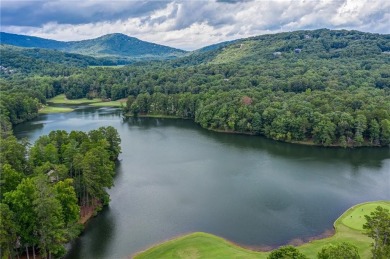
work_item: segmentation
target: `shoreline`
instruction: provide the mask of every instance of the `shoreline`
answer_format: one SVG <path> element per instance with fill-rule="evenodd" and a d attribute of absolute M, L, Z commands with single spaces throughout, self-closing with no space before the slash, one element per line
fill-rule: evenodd
<path fill-rule="evenodd" d="M 205 128 L 191 118 L 185 118 L 178 116 L 171 115 L 155 114 L 140 114 L 137 116 L 135 116 L 127 113 L 123 115 L 128 118 L 152 118 L 171 119 L 175 119 L 190 120 L 201 127 L 203 129 L 214 132 L 226 134 L 237 135 L 258 136 L 275 141 L 283 143 L 296 144 L 300 145 L 317 147 L 332 148 L 354 149 L 357 148 L 382 148 L 387 146 L 374 145 L 366 144 L 370 142 L 366 142 L 359 146 L 354 146 L 350 144 L 344 147 L 344 146 L 333 144 L 326 146 L 319 144 L 314 143 L 312 140 L 304 140 L 300 141 L 294 140 L 290 141 L 284 140 L 279 140 L 267 137 L 265 135 L 251 132 L 243 132 L 231 130 L 216 129 L 210 128 Z"/>
<path fill-rule="evenodd" d="M 188 118 L 183 118 L 179 116 L 170 115 L 152 114 L 140 114 L 136 116 L 129 114 L 125 114 L 123 115 L 127 118 L 153 118 L 170 119 L 174 119 L 191 120 Z"/>
<path fill-rule="evenodd" d="M 383 146 L 371 144 L 366 140 L 361 146 L 355 146 L 351 144 L 347 144 L 346 146 L 342 146 L 337 144 L 325 145 L 314 143 L 311 139 L 305 140 L 279 140 L 268 137 L 262 134 L 251 132 L 242 132 L 233 130 L 229 130 L 208 128 L 203 127 L 192 118 L 185 118 L 178 116 L 173 115 L 155 114 L 139 114 L 135 116 L 129 113 L 123 115 L 128 118 L 151 118 L 172 119 L 176 119 L 191 120 L 202 128 L 210 131 L 227 134 L 232 134 L 254 136 L 259 136 L 276 141 L 284 143 L 296 144 L 300 145 L 317 147 L 332 148 L 354 149 L 357 148 L 381 148 L 387 146 Z M 126 98 L 121 99 L 114 101 L 102 101 L 101 99 L 97 98 L 89 100 L 85 98 L 80 99 L 68 100 L 63 93 L 47 100 L 47 105 L 39 110 L 39 114 L 49 114 L 71 112 L 75 110 L 71 107 L 65 107 L 71 105 L 86 105 L 92 107 L 115 107 L 119 108 L 124 106 L 126 103 Z M 58 106 L 56 105 L 66 105 L 64 106 Z"/>
<path fill-rule="evenodd" d="M 288 245 L 292 245 L 298 248 L 309 250 L 309 246 L 315 246 L 319 243 L 325 242 L 330 243 L 333 241 L 339 242 L 340 235 L 346 234 L 349 239 L 349 234 L 342 228 L 346 228 L 353 234 L 362 236 L 365 240 L 371 240 L 371 239 L 363 235 L 363 231 L 352 228 L 342 222 L 346 218 L 352 214 L 357 209 L 362 206 L 372 205 L 379 206 L 384 206 L 389 209 L 390 207 L 390 200 L 380 200 L 376 201 L 372 201 L 356 204 L 346 210 L 334 221 L 332 234 L 327 231 L 317 236 L 302 239 L 298 238 L 292 240 L 282 246 Z M 219 236 L 203 232 L 193 232 L 174 237 L 152 245 L 145 249 L 129 256 L 126 258 L 142 258 L 153 252 L 159 249 L 163 250 L 164 246 L 168 246 L 182 241 L 188 239 L 193 239 L 197 237 L 207 237 L 223 243 L 227 244 L 240 251 L 244 250 L 250 254 L 255 253 L 255 255 L 259 257 L 268 255 L 273 250 L 281 246 L 269 246 L 264 245 L 254 246 L 247 246 L 239 244 Z M 371 244 L 363 242 L 369 248 Z"/>
<path fill-rule="evenodd" d="M 96 216 L 100 214 L 99 213 L 102 209 L 103 207 L 100 203 L 100 202 L 95 205 L 87 206 L 80 206 L 80 216 L 79 223 L 85 226 L 86 226 L 89 221 Z M 84 229 L 83 230 L 84 232 Z"/>

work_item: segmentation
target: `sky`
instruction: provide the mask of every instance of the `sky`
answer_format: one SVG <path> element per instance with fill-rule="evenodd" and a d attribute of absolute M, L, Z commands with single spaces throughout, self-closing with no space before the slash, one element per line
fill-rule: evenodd
<path fill-rule="evenodd" d="M 121 33 L 147 41 L 187 50 L 192 50 L 220 42 L 264 34 L 300 30 L 309 30 L 323 28 L 357 30 L 368 32 L 390 34 L 390 0 L 207 0 L 158 1 L 106 0 L 0 0 L 0 11 L 1 31 L 13 33 L 30 35 L 64 41 L 89 39 L 111 33 Z"/>

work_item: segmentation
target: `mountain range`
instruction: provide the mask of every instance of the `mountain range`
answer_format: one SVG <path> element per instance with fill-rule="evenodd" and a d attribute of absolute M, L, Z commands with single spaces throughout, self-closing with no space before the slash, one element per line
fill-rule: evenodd
<path fill-rule="evenodd" d="M 59 41 L 41 38 L 32 36 L 15 34 L 0 32 L 1 45 L 2 44 L 10 45 L 27 48 L 37 48 L 50 49 L 96 57 L 117 57 L 133 59 L 167 59 L 182 56 L 187 53 L 186 51 L 157 44 L 140 40 L 134 37 L 130 37 L 119 33 L 109 34 L 93 39 L 78 41 Z"/>
<path fill-rule="evenodd" d="M 297 59 L 312 62 L 316 60 L 345 59 L 363 57 L 366 61 L 362 62 L 362 66 L 370 66 L 374 61 L 370 59 L 388 59 L 390 55 L 390 35 L 368 33 L 356 31 L 319 29 L 310 31 L 298 31 L 264 35 L 218 43 L 190 52 L 139 40 L 119 33 L 111 34 L 88 40 L 64 42 L 24 35 L 20 35 L 1 32 L 1 44 L 0 53 L 2 57 L 1 65 L 7 67 L 14 68 L 18 71 L 29 71 L 31 67 L 35 66 L 37 71 L 41 70 L 33 60 L 38 60 L 43 64 L 59 64 L 79 67 L 109 65 L 121 65 L 140 61 L 163 60 L 171 59 L 169 63 L 174 67 L 199 65 L 204 64 L 214 64 L 233 63 L 237 65 L 254 64 L 260 65 L 269 62 L 291 62 L 295 63 Z"/>

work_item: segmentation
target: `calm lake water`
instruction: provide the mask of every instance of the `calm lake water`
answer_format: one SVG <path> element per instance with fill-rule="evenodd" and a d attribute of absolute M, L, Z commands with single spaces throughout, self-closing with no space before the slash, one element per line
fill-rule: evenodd
<path fill-rule="evenodd" d="M 152 245 L 189 232 L 200 231 L 212 233 L 242 245 L 258 247 L 285 244 L 295 239 L 305 239 L 319 235 L 332 228 L 332 224 L 341 213 L 354 204 L 366 201 L 390 198 L 390 148 L 333 149 L 295 145 L 277 142 L 260 137 L 215 133 L 202 129 L 191 121 L 162 119 L 123 119 L 118 110 L 109 108 L 93 108 L 81 107 L 72 113 L 43 115 L 32 121 L 20 125 L 15 128 L 15 136 L 26 137 L 32 142 L 40 136 L 56 129 L 88 131 L 103 126 L 113 126 L 119 131 L 122 141 L 122 150 L 114 187 L 110 190 L 111 202 L 99 215 L 90 221 L 82 235 L 71 245 L 68 258 L 123 258 L 145 249 Z"/>

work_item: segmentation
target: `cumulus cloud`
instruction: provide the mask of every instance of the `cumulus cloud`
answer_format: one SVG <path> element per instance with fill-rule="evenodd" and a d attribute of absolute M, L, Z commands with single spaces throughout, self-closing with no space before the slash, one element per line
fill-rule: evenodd
<path fill-rule="evenodd" d="M 83 23 L 91 23 L 105 21 L 113 21 L 126 18 L 147 15 L 154 11 L 165 7 L 169 3 L 166 1 L 132 1 L 116 0 L 112 1 L 94 0 L 32 0 L 28 1 L 14 0 L 3 0 L 1 5 L 1 24 L 4 26 L 14 25 L 21 26 L 31 26 L 38 27 L 51 22 L 56 22 L 60 24 L 71 24 L 75 25 Z"/>
<path fill-rule="evenodd" d="M 390 1 L 386 0 L 371 1 L 367 0 L 282 0 L 224 0 L 208 1 L 192 0 L 182 1 L 178 0 L 164 1 L 128 1 L 118 0 L 114 1 L 86 0 L 82 1 L 64 0 L 11 1 L 2 0 L 1 19 L 2 31 L 31 35 L 60 40 L 78 40 L 91 38 L 110 33 L 119 32 L 145 40 L 188 50 L 223 41 L 267 33 L 305 29 L 327 28 L 334 29 L 352 29 L 373 32 L 390 33 Z"/>

